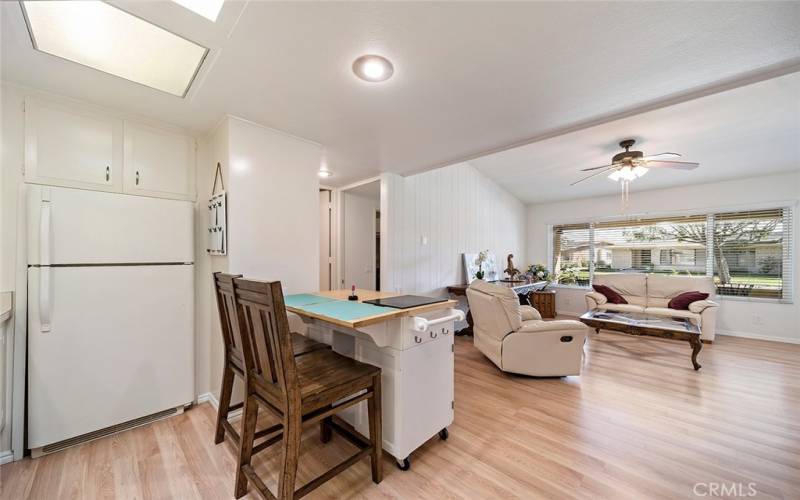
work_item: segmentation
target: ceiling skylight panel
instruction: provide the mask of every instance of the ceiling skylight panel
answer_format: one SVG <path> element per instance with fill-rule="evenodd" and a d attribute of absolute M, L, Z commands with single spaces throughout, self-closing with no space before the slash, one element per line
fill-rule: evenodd
<path fill-rule="evenodd" d="M 181 97 L 185 95 L 207 53 L 208 49 L 101 1 L 73 1 L 59 2 L 37 1 L 22 2 L 34 49 Z"/>

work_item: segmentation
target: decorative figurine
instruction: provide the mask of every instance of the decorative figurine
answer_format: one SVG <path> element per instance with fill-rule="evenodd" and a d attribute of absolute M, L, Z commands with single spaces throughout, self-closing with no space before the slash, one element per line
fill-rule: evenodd
<path fill-rule="evenodd" d="M 356 294 L 356 286 L 354 283 L 351 288 L 351 294 L 352 295 L 348 296 L 348 300 L 352 301 L 356 301 L 358 300 L 358 296 Z"/>
<path fill-rule="evenodd" d="M 504 271 L 504 273 L 508 274 L 510 281 L 514 281 L 515 277 L 521 272 L 514 267 L 512 259 L 514 258 L 513 254 L 508 254 L 507 259 L 507 267 Z"/>

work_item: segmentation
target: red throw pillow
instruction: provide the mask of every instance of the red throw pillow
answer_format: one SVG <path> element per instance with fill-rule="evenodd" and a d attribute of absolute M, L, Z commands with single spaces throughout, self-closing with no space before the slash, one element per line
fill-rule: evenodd
<path fill-rule="evenodd" d="M 607 298 L 608 302 L 614 304 L 628 304 L 628 302 L 618 293 L 609 287 L 604 285 L 593 285 L 593 289 L 597 292 L 603 295 Z"/>
<path fill-rule="evenodd" d="M 704 300 L 708 298 L 710 294 L 697 291 L 693 291 L 691 292 L 684 292 L 672 298 L 668 304 L 668 308 L 679 310 L 688 310 L 690 304 L 696 301 Z"/>

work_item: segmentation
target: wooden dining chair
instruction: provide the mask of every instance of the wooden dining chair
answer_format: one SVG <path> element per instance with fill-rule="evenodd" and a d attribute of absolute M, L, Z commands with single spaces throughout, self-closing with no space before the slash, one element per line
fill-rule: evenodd
<path fill-rule="evenodd" d="M 232 392 L 235 376 L 240 377 L 243 381 L 245 371 L 243 343 L 233 288 L 233 279 L 241 276 L 218 272 L 213 274 L 216 292 L 216 297 L 220 320 L 220 324 L 224 348 L 224 367 L 216 422 L 215 445 L 223 442 L 226 430 L 237 447 L 239 442 L 239 435 L 235 428 L 229 423 L 228 419 L 231 412 L 243 407 L 243 403 L 231 405 Z M 321 349 L 329 349 L 327 345 L 310 339 L 297 333 L 291 335 L 294 355 L 302 355 Z"/>
<path fill-rule="evenodd" d="M 264 498 L 286 500 L 304 496 L 366 456 L 370 456 L 373 483 L 381 483 L 382 472 L 381 369 L 349 358 L 328 350 L 317 350 L 302 356 L 293 357 L 291 337 L 280 282 L 265 282 L 235 278 L 233 284 L 244 336 L 245 388 L 244 412 L 234 496 L 239 498 L 246 494 L 249 480 Z M 340 434 L 359 448 L 357 452 L 319 476 L 297 489 L 295 487 L 302 428 L 317 422 L 325 423 L 327 428 Z M 277 496 L 272 494 L 251 466 L 259 408 L 265 409 L 280 419 L 276 434 L 261 445 L 281 440 L 281 462 Z M 369 439 L 334 414 L 366 400 L 368 405 Z M 324 443 L 330 437 L 323 434 L 321 438 Z"/>

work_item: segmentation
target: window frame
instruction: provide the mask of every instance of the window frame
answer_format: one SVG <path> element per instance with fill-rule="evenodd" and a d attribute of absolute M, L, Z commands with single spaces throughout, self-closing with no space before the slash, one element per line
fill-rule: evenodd
<path fill-rule="evenodd" d="M 584 219 L 576 219 L 568 223 L 553 223 L 547 225 L 547 265 L 549 270 L 554 273 L 554 230 L 561 226 L 589 225 L 589 245 L 591 250 L 589 264 L 589 285 L 565 284 L 554 282 L 550 285 L 555 288 L 586 290 L 591 288 L 595 272 L 594 252 L 595 238 L 595 229 L 597 225 L 639 221 L 645 219 L 658 220 L 656 219 L 705 218 L 706 230 L 705 267 L 705 276 L 714 278 L 714 251 L 713 238 L 717 216 L 735 212 L 745 213 L 750 212 L 754 213 L 774 210 L 783 212 L 783 235 L 781 245 L 782 269 L 782 292 L 781 297 L 761 297 L 726 295 L 721 295 L 715 291 L 716 298 L 727 301 L 761 302 L 770 303 L 794 304 L 794 264 L 796 243 L 795 230 L 795 211 L 798 201 L 751 206 L 729 207 L 665 213 L 650 213 L 590 220 Z M 660 255 L 655 259 L 660 262 Z M 695 252 L 703 251 L 697 248 Z M 699 257 L 696 252 L 695 259 Z"/>

